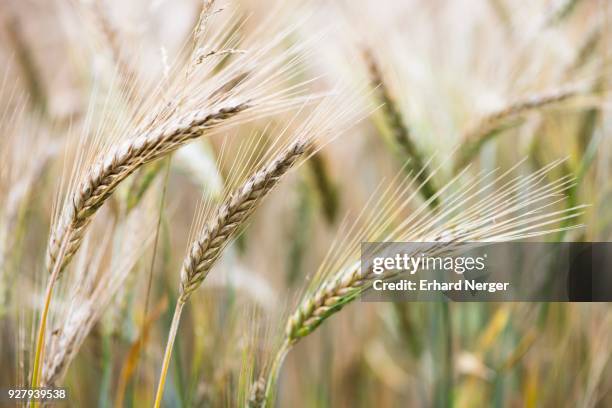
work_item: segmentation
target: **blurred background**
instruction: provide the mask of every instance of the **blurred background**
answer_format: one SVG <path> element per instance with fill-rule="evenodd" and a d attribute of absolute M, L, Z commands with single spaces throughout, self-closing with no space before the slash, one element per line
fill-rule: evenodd
<path fill-rule="evenodd" d="M 209 26 L 245 37 L 267 38 L 262 25 L 293 29 L 280 45 L 287 49 L 299 44 L 306 50 L 297 75 L 285 78 L 288 84 L 308 80 L 312 92 L 328 89 L 340 80 L 359 95 L 345 103 L 365 107 L 362 118 L 289 175 L 262 204 L 186 307 L 174 352 L 164 401 L 167 406 L 245 406 L 254 383 L 274 354 L 285 323 L 334 242 L 344 238 L 342 225 L 352 224 L 381 184 L 411 169 L 439 168 L 416 197 L 421 205 L 466 166 L 471 166 L 457 184 L 480 172 L 511 169 L 517 175 L 527 175 L 559 159 L 566 159 L 545 177 L 575 177 L 576 183 L 553 207 L 558 210 L 588 203 L 584 215 L 558 227 L 583 224 L 581 228 L 556 232 L 537 239 L 553 241 L 609 241 L 612 236 L 612 160 L 611 33 L 612 3 L 606 0 L 517 1 L 503 0 L 394 0 L 314 1 L 233 0 L 215 3 Z M 147 105 L 151 87 L 165 77 L 169 65 L 180 64 L 203 5 L 199 0 L 72 0 L 4 0 L 0 5 L 0 128 L 0 388 L 28 384 L 37 318 L 47 276 L 44 265 L 45 250 L 59 194 L 87 131 L 99 138 L 120 128 L 135 106 Z M 289 353 L 278 383 L 277 406 L 317 407 L 394 406 L 612 407 L 612 313 L 608 304 L 530 303 L 369 303 L 356 301 L 328 320 Z M 146 406 L 152 403 L 183 261 L 201 199 L 221 200 L 239 150 L 253 148 L 253 134 L 263 134 L 262 146 L 269 146 L 276 130 L 290 122 L 292 112 L 279 112 L 194 142 L 167 159 L 149 165 L 129 180 L 97 214 L 90 236 L 55 296 L 51 331 L 80 308 L 96 308 L 95 318 L 80 336 L 61 384 L 69 389 L 68 406 Z"/>

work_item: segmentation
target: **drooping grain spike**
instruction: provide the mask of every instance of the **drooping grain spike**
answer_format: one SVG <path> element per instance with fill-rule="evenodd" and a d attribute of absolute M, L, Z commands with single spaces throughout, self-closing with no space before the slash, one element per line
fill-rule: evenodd
<path fill-rule="evenodd" d="M 191 140 L 201 136 L 206 130 L 251 107 L 247 102 L 226 106 L 204 115 L 200 113 L 191 115 L 179 121 L 179 125 L 172 123 L 156 128 L 152 134 L 144 134 L 134 139 L 129 140 L 119 145 L 103 157 L 91 169 L 76 191 L 71 200 L 70 211 L 65 215 L 60 226 L 52 236 L 47 257 L 47 265 L 50 270 L 57 260 L 63 242 L 66 241 L 65 255 L 62 257 L 60 270 L 65 267 L 78 249 L 83 238 L 84 231 L 95 213 L 104 203 L 122 181 L 143 165 L 160 158 L 174 151 Z"/>
<path fill-rule="evenodd" d="M 277 183 L 284 174 L 297 163 L 298 159 L 307 153 L 313 146 L 312 141 L 308 139 L 298 139 L 291 144 L 271 162 L 252 176 L 220 206 L 215 216 L 200 236 L 193 244 L 181 270 L 180 301 L 186 302 L 193 291 L 199 286 L 221 254 L 222 250 L 236 235 L 240 228 L 261 201 Z"/>

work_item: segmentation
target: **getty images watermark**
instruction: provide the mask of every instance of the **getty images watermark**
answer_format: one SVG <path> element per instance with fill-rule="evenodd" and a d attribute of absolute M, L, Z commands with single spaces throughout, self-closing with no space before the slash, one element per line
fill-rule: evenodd
<path fill-rule="evenodd" d="M 531 242 L 495 243 L 442 243 L 438 242 L 382 243 L 363 243 L 361 263 L 362 274 L 374 276 L 371 288 L 362 295 L 363 301 L 430 301 L 443 300 L 466 301 L 612 301 L 612 243 L 535 243 Z"/>
<path fill-rule="evenodd" d="M 385 256 L 374 257 L 372 261 L 372 272 L 380 278 L 373 281 L 373 289 L 377 291 L 462 291 L 466 290 L 473 291 L 487 291 L 493 293 L 497 291 L 507 291 L 511 282 L 481 282 L 476 279 L 440 280 L 428 278 L 415 280 L 405 279 L 386 281 L 384 276 L 390 272 L 399 274 L 406 273 L 414 276 L 417 272 L 436 271 L 452 272 L 461 275 L 467 273 L 482 272 L 486 270 L 486 260 L 488 256 L 485 252 L 482 256 L 428 256 L 423 253 L 414 257 L 406 253 L 402 254 L 398 253 L 391 257 Z"/>

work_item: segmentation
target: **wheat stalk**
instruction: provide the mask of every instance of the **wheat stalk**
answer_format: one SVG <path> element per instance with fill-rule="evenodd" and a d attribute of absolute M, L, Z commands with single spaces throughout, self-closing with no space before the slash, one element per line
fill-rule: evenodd
<path fill-rule="evenodd" d="M 435 195 L 436 189 L 433 182 L 429 176 L 428 171 L 421 153 L 413 140 L 414 137 L 410 129 L 405 122 L 400 109 L 384 79 L 383 75 L 379 66 L 370 49 L 365 49 L 363 53 L 368 69 L 371 83 L 379 100 L 383 103 L 382 110 L 384 117 L 388 127 L 391 131 L 394 139 L 401 149 L 403 153 L 409 160 L 405 167 L 407 171 L 416 171 L 418 179 L 423 184 L 421 192 L 425 199 L 428 200 Z M 438 207 L 438 199 L 430 200 L 432 208 Z"/>
<path fill-rule="evenodd" d="M 49 268 L 53 267 L 56 263 L 60 264 L 59 269 L 63 269 L 77 250 L 82 240 L 85 228 L 91 222 L 93 214 L 100 208 L 121 182 L 133 173 L 138 168 L 169 154 L 190 141 L 203 135 L 205 131 L 247 109 L 251 106 L 248 102 L 241 102 L 220 107 L 210 112 L 192 114 L 175 123 L 169 123 L 153 130 L 150 134 L 146 134 L 120 144 L 94 165 L 78 188 L 71 201 L 70 211 L 64 216 L 62 225 L 54 232 L 49 247 L 47 262 Z M 65 252 L 60 262 L 59 257 L 60 248 L 65 243 Z"/>
<path fill-rule="evenodd" d="M 536 188 L 526 200 L 522 200 L 513 195 L 531 183 L 536 182 L 559 162 L 555 162 L 525 179 L 516 179 L 506 184 L 498 193 L 479 202 L 455 216 L 450 215 L 462 206 L 469 197 L 486 191 L 494 184 L 492 183 L 472 194 L 473 185 L 448 197 L 443 208 L 433 219 L 422 212 L 427 203 L 402 222 L 393 232 L 380 236 L 369 237 L 364 235 L 354 239 L 352 253 L 358 253 L 360 241 L 374 240 L 434 243 L 424 248 L 419 248 L 419 253 L 425 252 L 430 255 L 452 252 L 454 245 L 459 242 L 507 241 L 554 232 L 560 229 L 542 230 L 543 226 L 579 216 L 578 207 L 544 214 L 533 211 L 519 212 L 537 203 L 545 208 L 552 204 L 541 204 L 559 195 L 571 187 L 573 181 L 570 177 L 562 178 L 555 182 Z M 382 276 L 374 274 L 371 265 L 364 268 L 359 260 L 346 263 L 347 255 L 341 254 L 343 261 L 321 266 L 321 270 L 331 269 L 330 277 L 308 293 L 300 304 L 287 320 L 283 341 L 273 361 L 266 380 L 266 394 L 262 407 L 272 401 L 277 378 L 284 359 L 294 344 L 311 333 L 326 320 L 371 287 L 374 279 L 390 279 L 397 276 L 398 272 L 388 272 Z M 396 200 L 403 206 L 413 195 L 407 198 L 401 192 Z M 447 189 L 460 176 L 456 176 L 438 194 Z M 387 220 L 387 213 L 383 211 L 377 221 Z M 384 231 L 389 224 L 384 224 L 379 231 Z M 426 216 L 418 219 L 420 212 Z M 507 216 L 507 221 L 498 221 Z M 502 181 L 504 175 L 495 181 Z"/>
<path fill-rule="evenodd" d="M 286 329 L 287 340 L 291 344 L 311 333 L 327 318 L 338 311 L 362 292 L 370 288 L 372 282 L 377 276 L 369 266 L 364 272 L 359 261 L 342 270 L 329 281 L 323 284 L 315 293 L 308 297 L 289 319 Z M 452 249 L 453 243 L 465 241 L 475 242 L 488 240 L 497 241 L 501 239 L 516 239 L 515 230 L 520 232 L 523 228 L 548 216 L 532 216 L 528 212 L 526 217 L 519 215 L 509 223 L 496 221 L 507 213 L 512 213 L 526 207 L 527 203 L 521 203 L 514 201 L 510 203 L 501 203 L 499 198 L 489 198 L 487 203 L 477 205 L 487 210 L 483 215 L 482 208 L 477 212 L 483 219 L 466 217 L 458 222 L 453 221 L 436 233 L 419 236 L 412 240 L 419 242 L 435 242 L 439 243 L 428 248 L 429 254 L 435 254 Z M 547 197 L 552 197 L 570 188 L 572 178 L 560 179 L 560 183 L 548 185 L 527 201 L 535 199 L 539 201 Z M 566 219 L 575 218 L 578 214 L 575 207 L 570 209 L 552 213 L 553 219 L 545 221 L 545 226 Z M 384 279 L 394 278 L 397 273 L 386 273 Z M 386 241 L 398 238 L 388 237 Z"/>
<path fill-rule="evenodd" d="M 455 169 L 459 169 L 469 164 L 478 153 L 484 144 L 500 133 L 507 129 L 516 125 L 522 118 L 525 114 L 563 102 L 578 95 L 579 91 L 575 88 L 559 89 L 536 94 L 525 97 L 485 116 L 479 120 L 477 124 L 467 131 L 462 137 L 461 145 L 457 153 L 457 158 L 455 162 Z"/>
<path fill-rule="evenodd" d="M 328 159 L 320 151 L 317 154 L 313 155 L 309 161 L 309 168 L 313 177 L 314 186 L 320 198 L 322 210 L 326 220 L 329 224 L 333 224 L 336 220 L 339 206 L 338 188 L 331 176 L 328 167 Z"/>
<path fill-rule="evenodd" d="M 166 346 L 154 405 L 159 408 L 163 396 L 164 386 L 183 307 L 195 290 L 199 287 L 226 247 L 238 233 L 249 217 L 272 189 L 277 185 L 281 178 L 303 158 L 313 155 L 322 146 L 321 142 L 325 136 L 337 137 L 342 131 L 362 118 L 362 107 L 358 105 L 359 98 L 348 99 L 353 103 L 346 103 L 346 97 L 353 94 L 337 90 L 331 96 L 324 99 L 293 134 L 291 142 L 278 153 L 270 157 L 269 161 L 259 170 L 254 173 L 221 203 L 200 234 L 192 243 L 181 268 L 179 294 Z M 287 131 L 287 126 L 280 134 Z"/>
<path fill-rule="evenodd" d="M 306 153 L 314 148 L 312 140 L 300 139 L 294 142 L 265 167 L 250 177 L 240 189 L 229 197 L 227 201 L 219 209 L 217 215 L 213 221 L 205 230 L 198 240 L 192 245 L 189 256 L 185 260 L 181 271 L 180 294 L 180 301 L 184 303 L 205 278 L 210 269 L 220 255 L 224 247 L 236 234 L 239 229 L 261 201 L 278 182 L 281 177 Z"/>
<path fill-rule="evenodd" d="M 94 215 L 122 181 L 143 165 L 170 154 L 181 146 L 205 133 L 209 129 L 226 122 L 246 110 L 254 113 L 252 117 L 267 115 L 304 104 L 305 81 L 290 85 L 279 83 L 282 74 L 293 74 L 300 61 L 300 47 L 293 47 L 276 56 L 274 50 L 295 28 L 274 31 L 275 35 L 257 47 L 255 53 L 240 56 L 219 70 L 216 63 L 206 60 L 191 61 L 182 74 L 176 77 L 178 82 L 169 99 L 161 95 L 162 87 L 150 100 L 152 107 L 142 111 L 150 114 L 142 119 L 134 137 L 111 148 L 87 173 L 78 186 L 70 182 L 71 192 L 60 218 L 51 234 L 47 251 L 46 263 L 51 276 L 48 281 L 38 327 L 32 382 L 33 386 L 37 387 L 40 376 L 47 316 L 55 283 L 80 246 L 86 229 Z M 202 84 L 198 83 L 194 74 L 196 67 L 208 80 Z M 217 32 L 211 43 L 222 41 L 223 33 Z M 200 24 L 194 35 L 197 43 L 203 29 Z"/>
<path fill-rule="evenodd" d="M 41 382 L 44 386 L 57 386 L 83 342 L 119 289 L 125 282 L 128 276 L 153 239 L 151 233 L 156 226 L 152 200 L 143 200 L 134 211 L 117 224 L 108 228 L 101 243 L 96 248 L 92 248 L 90 237 L 85 239 L 84 246 L 77 256 L 74 278 L 71 282 L 65 301 L 54 315 L 60 318 L 47 342 L 49 350 L 44 357 Z M 111 263 L 105 266 L 102 261 L 106 248 L 111 246 L 110 240 L 112 236 L 119 237 L 119 245 L 114 245 Z"/>
<path fill-rule="evenodd" d="M 47 317 L 54 286 L 62 271 L 72 258 L 82 243 L 84 233 L 96 212 L 112 194 L 119 184 L 141 166 L 169 154 L 188 142 L 202 135 L 209 129 L 247 109 L 251 106 L 248 102 L 230 103 L 211 111 L 203 113 L 197 112 L 190 114 L 178 121 L 162 125 L 147 133 L 125 142 L 112 149 L 93 166 L 70 200 L 70 206 L 64 215 L 57 229 L 52 233 L 47 254 L 47 268 L 51 273 L 45 293 L 45 299 L 39 324 L 32 380 L 33 387 L 37 386 L 40 375 L 42 356 L 44 352 L 44 340 Z"/>
<path fill-rule="evenodd" d="M 298 161 L 302 157 L 314 149 L 313 139 L 306 137 L 300 137 L 293 142 L 267 165 L 247 179 L 244 184 L 221 204 L 212 220 L 204 229 L 200 236 L 194 241 L 180 271 L 180 292 L 169 333 L 154 405 L 160 407 L 167 372 L 183 308 L 191 295 L 201 284 L 220 256 L 225 246 L 233 239 L 252 213 L 266 196 L 279 181 Z"/>

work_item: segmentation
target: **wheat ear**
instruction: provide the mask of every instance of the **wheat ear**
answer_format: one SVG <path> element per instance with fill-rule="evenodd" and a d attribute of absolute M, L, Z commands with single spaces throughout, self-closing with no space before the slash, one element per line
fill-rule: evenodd
<path fill-rule="evenodd" d="M 188 142 L 203 135 L 205 131 L 249 108 L 250 104 L 246 102 L 224 105 L 212 111 L 192 113 L 178 121 L 165 124 L 115 147 L 103 157 L 91 169 L 72 197 L 68 211 L 51 237 L 47 257 L 47 266 L 51 274 L 47 284 L 44 303 L 38 328 L 37 343 L 33 369 L 32 386 L 37 387 L 40 375 L 47 318 L 54 285 L 62 271 L 81 245 L 86 228 L 91 222 L 94 214 L 100 208 L 121 182 L 143 165 L 169 154 Z"/>
<path fill-rule="evenodd" d="M 352 301 L 361 293 L 371 287 L 371 283 L 378 276 L 373 273 L 371 266 L 362 272 L 361 262 L 357 261 L 343 269 L 324 284 L 310 296 L 304 300 L 292 316 L 288 320 L 285 333 L 288 344 L 292 344 L 311 333 L 326 319 Z M 563 210 L 546 215 L 532 217 L 528 212 L 526 216 L 518 216 L 510 222 L 497 222 L 495 219 L 510 211 L 506 206 L 501 204 L 498 217 L 495 208 L 488 210 L 489 214 L 484 217 L 485 221 L 472 221 L 467 219 L 450 229 L 443 229 L 439 232 L 416 239 L 418 241 L 439 243 L 428 247 L 429 254 L 438 254 L 445 251 L 450 251 L 456 242 L 475 242 L 484 241 L 514 240 L 524 237 L 518 233 L 557 222 L 576 218 L 580 213 L 576 211 L 580 206 Z M 550 190 L 544 190 L 539 193 L 538 200 L 561 193 L 571 186 L 571 179 L 563 180 L 557 186 L 553 185 Z M 557 231 L 552 231 L 535 232 L 524 236 L 535 236 Z M 396 274 L 390 273 L 385 275 L 384 279 L 393 278 Z M 513 206 L 520 209 L 523 204 L 514 204 Z M 548 219 L 543 223 L 537 224 L 541 219 Z M 529 225 L 536 224 L 535 228 Z M 562 230 L 568 229 L 563 226 Z"/>
<path fill-rule="evenodd" d="M 502 109 L 491 113 L 482 118 L 476 125 L 465 133 L 462 138 L 461 146 L 457 154 L 457 159 L 455 162 L 455 169 L 459 169 L 469 164 L 478 153 L 484 144 L 508 128 L 515 126 L 522 116 L 530 112 L 550 106 L 567 100 L 579 94 L 577 89 L 561 89 L 533 95 L 510 104 Z"/>
<path fill-rule="evenodd" d="M 358 248 L 351 252 L 359 252 L 358 243 L 363 240 L 405 241 L 430 243 L 426 251 L 430 255 L 451 252 L 456 242 L 506 241 L 545 234 L 568 228 L 564 227 L 551 230 L 541 230 L 545 226 L 577 217 L 581 206 L 540 215 L 537 211 L 527 211 L 521 215 L 520 211 L 537 204 L 543 209 L 551 205 L 545 203 L 564 193 L 573 183 L 572 177 L 566 177 L 537 188 L 524 200 L 514 196 L 532 182 L 536 182 L 558 163 L 554 163 L 526 177 L 507 182 L 501 190 L 454 215 L 469 197 L 485 192 L 497 182 L 502 182 L 504 175 L 474 193 L 474 184 L 447 197 L 446 204 L 433 218 L 424 216 L 419 220 L 420 214 L 429 205 L 425 203 L 390 233 L 370 237 L 366 235 L 354 241 Z M 267 376 L 264 406 L 272 402 L 277 378 L 284 359 L 294 344 L 311 333 L 326 320 L 371 287 L 373 280 L 377 278 L 370 265 L 363 268 L 358 259 L 350 263 L 332 265 L 331 275 L 303 299 L 301 303 L 287 321 L 282 345 L 277 352 Z M 402 192 L 398 199 L 402 209 L 414 195 L 407 197 Z M 382 276 L 385 280 L 393 278 L 398 273 L 391 272 Z M 453 184 L 460 174 L 437 193 L 438 195 Z M 383 210 L 380 221 L 389 222 Z M 508 217 L 506 221 L 499 220 Z"/>
<path fill-rule="evenodd" d="M 426 200 L 434 197 L 430 202 L 431 208 L 436 208 L 439 204 L 438 199 L 435 198 L 436 189 L 430 177 L 424 158 L 414 142 L 412 132 L 406 123 L 399 107 L 384 79 L 382 72 L 373 54 L 368 48 L 363 51 L 364 58 L 367 65 L 371 83 L 376 92 L 376 96 L 383 104 L 382 111 L 386 124 L 391 131 L 394 140 L 400 148 L 404 156 L 409 160 L 405 168 L 408 172 L 412 171 L 416 174 L 418 179 L 422 184 L 421 193 Z"/>
<path fill-rule="evenodd" d="M 119 184 L 141 166 L 156 160 L 169 154 L 188 142 L 203 135 L 206 130 L 234 116 L 250 107 L 249 103 L 238 103 L 221 107 L 211 112 L 204 113 L 200 112 L 194 113 L 175 123 L 170 123 L 155 129 L 151 132 L 125 142 L 115 147 L 92 168 L 73 196 L 69 213 L 63 218 L 63 222 L 53 235 L 48 252 L 47 265 L 52 267 L 55 263 L 60 263 L 60 270 L 64 269 L 80 245 L 84 231 L 95 213 L 115 190 Z M 64 257 L 59 259 L 58 255 L 63 242 L 67 242 Z"/>
<path fill-rule="evenodd" d="M 198 288 L 220 256 L 225 246 L 233 239 L 255 209 L 278 182 L 300 159 L 314 148 L 313 140 L 307 137 L 302 137 L 297 139 L 292 143 L 263 168 L 254 174 L 219 207 L 214 217 L 192 245 L 181 269 L 180 278 L 180 293 L 176 306 L 165 350 L 154 406 L 160 407 L 167 373 L 182 311 L 185 304 L 193 292 Z"/>

